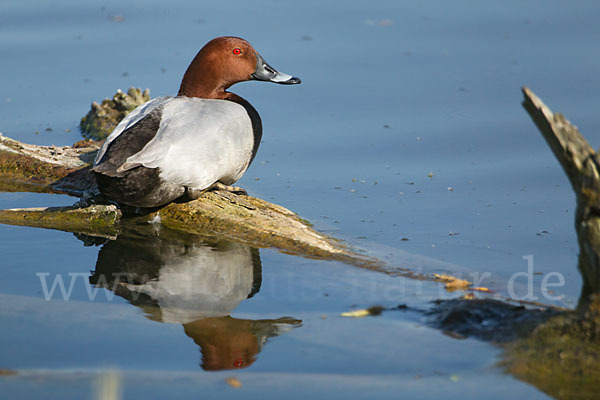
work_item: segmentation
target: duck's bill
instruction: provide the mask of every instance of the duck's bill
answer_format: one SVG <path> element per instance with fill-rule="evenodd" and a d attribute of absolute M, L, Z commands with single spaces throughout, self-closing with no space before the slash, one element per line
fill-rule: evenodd
<path fill-rule="evenodd" d="M 290 75 L 280 72 L 271 67 L 257 52 L 256 56 L 257 60 L 257 64 L 255 72 L 251 75 L 253 79 L 263 81 L 267 81 L 276 83 L 281 84 L 300 84 L 301 82 L 300 78 L 294 77 Z"/>

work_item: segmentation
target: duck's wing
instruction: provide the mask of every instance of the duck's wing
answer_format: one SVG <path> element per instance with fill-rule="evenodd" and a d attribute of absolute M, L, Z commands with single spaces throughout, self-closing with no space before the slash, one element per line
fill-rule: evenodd
<path fill-rule="evenodd" d="M 251 119 L 242 105 L 226 100 L 214 100 L 180 97 L 176 97 L 161 107 L 161 116 L 157 134 L 138 152 L 130 156 L 116 171 L 121 173 L 141 165 L 148 168 L 160 168 L 160 178 L 186 186 L 204 189 L 219 180 L 227 184 L 232 183 L 239 179 L 248 167 L 254 143 Z"/>
<path fill-rule="evenodd" d="M 171 101 L 172 97 L 166 96 L 150 100 L 147 102 L 139 106 L 130 113 L 119 123 L 108 137 L 96 156 L 94 162 L 94 167 L 104 161 L 103 159 L 108 150 L 116 139 L 122 135 L 125 131 L 130 130 L 143 119 L 153 112 L 156 114 L 156 110 Z"/>

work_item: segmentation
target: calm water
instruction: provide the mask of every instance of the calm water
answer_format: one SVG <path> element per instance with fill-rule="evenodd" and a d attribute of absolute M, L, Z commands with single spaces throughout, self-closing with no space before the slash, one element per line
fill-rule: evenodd
<path fill-rule="evenodd" d="M 0 132 L 30 143 L 68 145 L 80 139 L 77 126 L 91 103 L 130 86 L 150 88 L 153 96 L 175 94 L 186 66 L 201 46 L 214 36 L 235 35 L 247 38 L 275 68 L 302 77 L 303 85 L 288 87 L 250 82 L 231 89 L 251 101 L 263 118 L 264 139 L 255 162 L 239 184 L 255 195 L 282 205 L 311 220 L 320 229 L 386 260 L 390 267 L 408 267 L 425 272 L 488 273 L 481 283 L 505 295 L 511 275 L 528 270 L 523 256 L 534 256 L 534 294 L 542 301 L 573 308 L 582 285 L 576 269 L 578 248 L 573 227 L 574 195 L 556 160 L 520 105 L 522 84 L 531 87 L 553 109 L 565 113 L 597 147 L 600 128 L 597 109 L 600 26 L 598 2 L 522 1 L 497 2 L 435 1 L 318 2 L 232 1 L 209 4 L 193 1 L 105 1 L 100 3 L 66 1 L 0 1 Z M 499 349 L 475 340 L 458 341 L 427 327 L 417 311 L 390 311 L 377 318 L 343 319 L 338 314 L 354 307 L 407 305 L 424 310 L 434 298 L 449 297 L 437 285 L 393 278 L 331 262 L 311 261 L 262 249 L 257 270 L 255 249 L 221 249 L 212 243 L 156 241 L 147 250 L 135 248 L 125 239 L 95 246 L 66 233 L 0 225 L 0 250 L 2 254 L 0 368 L 20 371 L 16 377 L 1 377 L 0 388 L 12 398 L 83 398 L 92 396 L 99 371 L 121 370 L 125 397 L 197 397 L 200 392 L 229 397 L 274 395 L 361 398 L 403 394 L 408 398 L 479 397 L 504 398 L 508 387 L 514 397 L 545 397 L 536 389 L 507 376 L 495 367 Z M 155 277 L 183 277 L 206 286 L 192 267 L 201 258 L 203 265 L 236 265 L 228 276 L 216 266 L 208 276 L 226 283 L 222 293 L 188 290 L 174 307 L 163 294 L 174 288 L 129 287 L 123 291 L 99 290 L 91 302 L 89 278 L 100 267 Z M 71 197 L 2 192 L 0 208 L 71 204 Z M 38 273 L 47 273 L 48 286 L 58 274 L 74 282 L 69 302 L 57 292 L 46 302 Z M 560 272 L 566 284 L 553 290 L 559 301 L 547 300 L 540 291 L 541 280 L 550 272 Z M 207 373 L 210 365 L 239 363 L 242 352 L 247 369 Z M 238 392 L 223 382 L 233 373 L 244 385 Z M 203 333 L 215 328 L 222 340 L 215 344 Z M 517 285 L 518 295 L 525 295 L 524 278 Z M 138 263 L 125 255 L 145 254 Z M 231 311 L 231 317 L 214 317 Z"/>

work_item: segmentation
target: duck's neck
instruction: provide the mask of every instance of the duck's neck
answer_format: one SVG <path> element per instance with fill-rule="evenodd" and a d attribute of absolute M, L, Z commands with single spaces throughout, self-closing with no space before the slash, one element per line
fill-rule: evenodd
<path fill-rule="evenodd" d="M 187 77 L 188 73 L 187 72 L 183 79 L 177 96 L 195 97 L 209 99 L 226 99 L 229 93 L 226 90 L 226 86 L 218 82 L 211 82 L 206 80 L 196 79 L 190 79 Z"/>
<path fill-rule="evenodd" d="M 179 96 L 194 97 L 210 99 L 223 99 L 227 97 L 226 89 L 230 87 L 233 83 L 228 81 L 222 72 L 223 67 L 211 57 L 209 52 L 203 49 L 195 57 L 184 74 L 178 94 Z"/>

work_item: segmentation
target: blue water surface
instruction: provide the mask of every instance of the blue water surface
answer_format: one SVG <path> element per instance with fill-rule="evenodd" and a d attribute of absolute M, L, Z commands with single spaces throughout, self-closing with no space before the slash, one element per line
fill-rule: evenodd
<path fill-rule="evenodd" d="M 0 1 L 0 132 L 21 141 L 38 144 L 68 145 L 80 139 L 77 125 L 92 103 L 130 86 L 150 88 L 152 96 L 174 95 L 189 62 L 204 43 L 215 36 L 234 35 L 248 39 L 269 63 L 280 70 L 302 78 L 302 85 L 289 87 L 252 82 L 239 84 L 230 89 L 249 100 L 261 114 L 265 132 L 256 160 L 239 183 L 254 195 L 287 207 L 315 223 L 316 227 L 384 260 L 390 268 L 405 267 L 420 271 L 485 276 L 481 283 L 506 296 L 511 276 L 528 270 L 524 256 L 534 256 L 533 292 L 538 301 L 574 308 L 582 283 L 576 268 L 578 249 L 573 227 L 575 198 L 564 173 L 521 105 L 521 85 L 529 86 L 553 109 L 564 113 L 597 148 L 600 128 L 596 98 L 600 92 L 598 2 L 527 1 L 475 2 L 465 0 L 282 2 L 273 0 L 204 2 L 199 1 Z M 237 307 L 231 316 L 241 319 L 276 319 L 287 315 L 302 321 L 302 326 L 267 340 L 253 366 L 234 373 L 244 385 L 237 391 L 223 381 L 231 372 L 203 372 L 199 348 L 179 324 L 155 322 L 119 295 L 108 300 L 103 289 L 92 302 L 88 296 L 89 285 L 81 275 L 68 302 L 57 296 L 46 302 L 38 274 L 89 274 L 97 261 L 99 246 L 86 246 L 71 234 L 31 228 L 0 226 L 0 251 L 2 255 L 0 368 L 20 371 L 18 375 L 1 377 L 0 388 L 12 398 L 77 398 L 91 396 L 99 372 L 112 367 L 122 372 L 124 397 L 198 397 L 199 393 L 223 397 L 286 397 L 381 398 L 402 395 L 408 398 L 489 397 L 544 398 L 543 394 L 496 369 L 497 347 L 470 339 L 460 342 L 426 326 L 418 313 L 389 312 L 378 318 L 344 319 L 338 314 L 355 307 L 408 305 L 425 308 L 432 299 L 450 296 L 433 283 L 419 283 L 330 262 L 313 261 L 261 249 L 263 281 L 260 292 Z M 73 204 L 73 198 L 55 195 L 1 193 L 0 208 Z M 553 298 L 543 297 L 541 282 L 552 271 L 564 276 L 564 286 L 554 287 Z M 517 295 L 525 296 L 527 280 L 518 278 Z"/>

